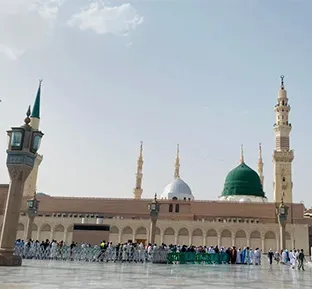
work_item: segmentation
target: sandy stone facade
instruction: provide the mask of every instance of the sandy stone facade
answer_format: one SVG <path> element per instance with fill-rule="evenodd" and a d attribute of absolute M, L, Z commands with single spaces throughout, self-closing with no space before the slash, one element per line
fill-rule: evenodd
<path fill-rule="evenodd" d="M 159 220 L 157 221 L 156 238 L 156 243 L 177 244 L 212 245 L 245 247 L 249 246 L 253 248 L 258 247 L 267 252 L 270 248 L 274 250 L 279 249 L 279 227 L 276 216 L 276 203 L 256 203 L 244 204 L 231 202 L 207 201 L 181 201 L 167 200 L 161 202 Z M 150 224 L 148 205 L 152 200 L 140 199 L 71 198 L 43 196 L 40 199 L 40 208 L 39 213 L 34 222 L 32 232 L 32 238 L 40 240 L 51 239 L 63 240 L 68 244 L 72 241 L 74 224 L 83 223 L 96 224 L 98 217 L 103 218 L 103 224 L 110 225 L 109 241 L 115 243 L 140 240 L 148 240 Z M 310 219 L 304 217 L 304 206 L 300 204 L 289 204 L 288 222 L 286 228 L 286 248 L 302 248 L 309 253 L 309 225 Z M 24 197 L 17 238 L 25 238 L 27 222 L 27 210 L 26 203 L 27 197 Z M 0 224 L 2 223 L 7 185 L 0 185 Z"/>

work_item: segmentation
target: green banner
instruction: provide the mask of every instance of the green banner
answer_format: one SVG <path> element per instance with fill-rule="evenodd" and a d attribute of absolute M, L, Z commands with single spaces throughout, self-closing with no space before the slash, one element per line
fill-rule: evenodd
<path fill-rule="evenodd" d="M 208 264 L 228 264 L 229 262 L 229 255 L 223 252 L 219 253 L 205 253 L 185 252 L 169 252 L 167 256 L 167 260 L 168 264 L 172 264 L 176 263 L 183 264 L 203 264 L 201 263 Z"/>

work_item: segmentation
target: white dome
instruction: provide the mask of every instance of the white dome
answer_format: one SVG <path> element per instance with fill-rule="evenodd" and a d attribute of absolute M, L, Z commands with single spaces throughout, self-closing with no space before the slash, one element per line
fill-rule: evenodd
<path fill-rule="evenodd" d="M 234 195 L 232 196 L 223 196 L 219 197 L 220 202 L 221 201 L 245 203 L 267 203 L 268 201 L 266 197 L 261 197 L 242 195 Z"/>
<path fill-rule="evenodd" d="M 187 183 L 185 183 L 182 179 L 178 178 L 174 180 L 171 183 L 166 186 L 161 196 L 161 199 L 167 199 L 190 200 L 194 200 L 194 197 L 190 188 Z"/>
<path fill-rule="evenodd" d="M 250 198 L 246 197 L 244 197 L 240 199 L 239 202 L 240 203 L 251 203 L 251 202 Z"/>

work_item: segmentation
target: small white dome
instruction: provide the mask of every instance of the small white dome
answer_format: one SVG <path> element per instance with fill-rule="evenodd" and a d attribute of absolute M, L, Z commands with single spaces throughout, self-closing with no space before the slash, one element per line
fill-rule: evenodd
<path fill-rule="evenodd" d="M 246 197 L 244 197 L 240 199 L 239 202 L 240 203 L 250 203 L 253 202 L 249 199 L 251 198 Z"/>
<path fill-rule="evenodd" d="M 194 197 L 190 188 L 187 183 L 185 183 L 182 179 L 178 178 L 177 178 L 167 185 L 164 190 L 161 196 L 161 199 L 165 199 L 190 200 L 194 200 Z"/>
<path fill-rule="evenodd" d="M 268 201 L 266 197 L 260 197 L 245 195 L 233 195 L 231 196 L 221 196 L 219 197 L 219 201 L 235 202 L 244 203 L 267 203 Z"/>

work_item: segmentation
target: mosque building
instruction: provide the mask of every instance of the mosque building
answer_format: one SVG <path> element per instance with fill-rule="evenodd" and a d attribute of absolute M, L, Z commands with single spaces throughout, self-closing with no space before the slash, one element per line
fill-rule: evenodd
<path fill-rule="evenodd" d="M 282 199 L 289 208 L 285 234 L 287 248 L 303 248 L 307 253 L 309 249 L 309 228 L 312 224 L 312 219 L 307 216 L 303 203 L 293 203 L 292 192 L 292 162 L 294 158 L 294 154 L 290 147 L 290 140 L 291 124 L 289 120 L 290 106 L 288 102 L 287 92 L 284 86 L 284 78 L 281 76 L 281 83 L 275 108 L 276 120 L 274 125 L 275 147 L 273 154 L 274 180 L 274 202 L 269 202 L 263 190 L 263 165 L 261 143 L 259 147 L 259 156 L 257 172 L 245 163 L 242 147 L 240 164 L 226 175 L 223 191 L 217 200 L 196 200 L 189 185 L 180 176 L 180 154 L 178 145 L 175 163 L 173 181 L 165 187 L 163 193 L 159 196 L 160 210 L 156 230 L 156 243 L 196 245 L 211 245 L 259 248 L 266 253 L 270 248 L 276 250 L 280 249 L 279 228 L 276 209 Z M 143 178 L 143 143 L 141 143 L 137 165 L 136 183 L 133 192 L 133 197 L 128 199 L 114 198 L 66 197 L 55 197 L 44 194 L 37 194 L 40 202 L 39 211 L 32 225 L 32 238 L 40 241 L 48 239 L 64 240 L 67 244 L 73 241 L 74 224 L 105 224 L 110 227 L 109 240 L 114 243 L 126 242 L 130 240 L 144 242 L 148 240 L 150 225 L 150 215 L 148 207 L 152 200 L 142 198 L 143 194 L 142 182 Z M 39 167 L 43 159 L 40 154 L 36 160 L 34 169 L 26 181 L 17 238 L 25 239 L 27 230 L 27 200 L 33 197 L 35 191 Z M 40 82 L 31 116 L 31 126 L 38 131 L 40 124 L 40 108 L 41 86 Z M 9 184 L 0 185 L 0 226 L 1 228 Z"/>

